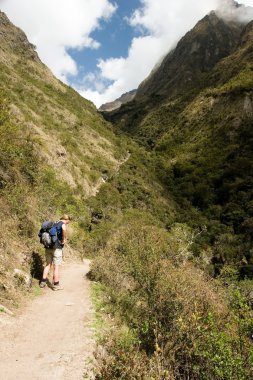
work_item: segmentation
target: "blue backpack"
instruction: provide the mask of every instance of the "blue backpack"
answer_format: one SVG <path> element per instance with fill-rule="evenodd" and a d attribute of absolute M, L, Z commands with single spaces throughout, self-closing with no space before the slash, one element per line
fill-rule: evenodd
<path fill-rule="evenodd" d="M 61 242 L 62 238 L 62 228 L 63 222 L 61 221 L 54 222 L 52 221 L 44 221 L 38 234 L 38 235 L 40 239 L 40 243 L 44 245 L 45 248 L 57 248 L 57 246 L 61 246 L 60 240 Z"/>

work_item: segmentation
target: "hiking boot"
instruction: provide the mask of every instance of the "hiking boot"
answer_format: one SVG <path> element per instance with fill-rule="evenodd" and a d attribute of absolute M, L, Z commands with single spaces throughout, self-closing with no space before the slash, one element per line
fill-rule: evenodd
<path fill-rule="evenodd" d="M 44 281 L 42 281 L 39 283 L 39 287 L 42 288 L 46 287 L 46 282 Z"/>
<path fill-rule="evenodd" d="M 55 291 L 59 290 L 63 290 L 64 288 L 59 284 L 55 285 L 53 285 L 52 289 Z"/>

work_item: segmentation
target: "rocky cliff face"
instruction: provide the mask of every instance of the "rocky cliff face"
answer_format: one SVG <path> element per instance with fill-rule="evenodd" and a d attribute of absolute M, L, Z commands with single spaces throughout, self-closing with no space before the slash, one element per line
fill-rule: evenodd
<path fill-rule="evenodd" d="M 41 63 L 41 62 L 35 50 L 35 46 L 30 43 L 27 38 L 24 32 L 20 29 L 14 26 L 8 19 L 4 13 L 0 11 L 0 30 L 1 52 L 1 61 L 5 60 L 5 62 L 11 62 L 11 57 L 13 58 L 19 54 L 25 56 L 29 59 L 32 59 L 36 61 Z"/>
<path fill-rule="evenodd" d="M 217 16 L 215 12 L 211 13 L 198 22 L 194 28 L 190 31 L 180 40 L 175 49 L 168 54 L 157 68 L 142 82 L 137 90 L 134 101 L 107 115 L 105 117 L 117 123 L 127 131 L 135 130 L 136 125 L 140 123 L 144 116 L 148 114 L 150 110 L 171 99 L 187 96 L 194 92 L 195 94 L 207 85 L 206 81 L 208 75 L 218 62 L 232 53 L 237 48 L 245 24 L 234 21 L 227 21 Z"/>
<path fill-rule="evenodd" d="M 136 90 L 132 90 L 120 96 L 119 98 L 112 102 L 106 103 L 100 106 L 99 111 L 102 112 L 108 112 L 113 111 L 121 107 L 121 105 L 129 102 L 133 100 L 136 94 Z"/>
<path fill-rule="evenodd" d="M 189 32 L 181 39 L 174 51 L 173 51 L 166 56 L 161 65 L 152 75 L 139 86 L 135 99 L 140 101 L 153 95 L 159 96 L 162 98 L 166 98 L 174 96 L 183 91 L 184 92 L 193 87 L 202 86 L 201 80 L 202 78 L 201 74 L 206 73 L 212 69 L 221 59 L 227 56 L 234 50 L 238 43 L 243 26 L 235 22 L 228 23 L 217 17 L 214 12 L 205 17 Z"/>

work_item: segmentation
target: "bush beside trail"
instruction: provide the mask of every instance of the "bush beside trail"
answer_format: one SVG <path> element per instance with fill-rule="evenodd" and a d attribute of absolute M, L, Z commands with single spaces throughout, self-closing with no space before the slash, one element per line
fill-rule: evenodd
<path fill-rule="evenodd" d="M 176 225 L 169 231 L 153 225 L 140 223 L 140 219 L 128 219 L 126 224 L 121 219 L 121 225 L 113 232 L 105 247 L 94 260 L 92 267 L 92 274 L 95 279 L 103 284 L 106 309 L 114 319 L 114 323 L 117 327 L 111 330 L 104 343 L 108 354 L 100 358 L 100 371 L 96 378 L 101 380 L 112 379 L 203 379 L 207 380 L 230 379 L 246 380 L 251 378 L 253 353 L 250 338 L 252 331 L 252 311 L 242 291 L 233 285 L 221 286 L 225 279 L 213 280 L 196 266 L 190 256 L 190 246 L 192 233 L 186 225 Z M 182 259 L 182 253 L 188 251 L 188 260 Z"/>

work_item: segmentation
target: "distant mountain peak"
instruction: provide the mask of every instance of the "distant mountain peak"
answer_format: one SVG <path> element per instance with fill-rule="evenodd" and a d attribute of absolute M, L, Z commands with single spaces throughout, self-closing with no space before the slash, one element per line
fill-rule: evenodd
<path fill-rule="evenodd" d="M 131 101 L 135 97 L 136 91 L 135 89 L 125 93 L 115 100 L 114 101 L 103 104 L 100 106 L 99 111 L 104 112 L 110 112 L 120 108 L 121 105 Z"/>
<path fill-rule="evenodd" d="M 134 133 L 141 128 L 141 123 L 145 123 L 146 118 L 153 110 L 187 97 L 187 101 L 205 88 L 210 82 L 210 75 L 220 76 L 213 70 L 217 65 L 238 50 L 244 41 L 248 42 L 252 41 L 250 23 L 246 24 L 237 17 L 233 18 L 228 18 L 220 17 L 217 11 L 212 11 L 198 22 L 194 27 L 181 38 L 176 47 L 167 54 L 159 65 L 154 68 L 146 79 L 139 85 L 133 102 L 121 107 L 119 110 L 108 112 L 104 115 L 107 119 L 116 123 L 124 130 Z M 244 11 L 240 15 L 250 14 L 252 8 L 243 6 L 235 2 L 229 2 L 233 9 L 241 9 Z M 229 68 L 230 66 L 237 70 L 240 66 L 237 61 L 237 67 L 230 64 L 223 73 L 223 78 L 228 72 L 228 78 L 232 76 Z M 216 79 L 212 79 L 214 85 Z M 248 32 L 246 35 L 246 28 Z"/>
<path fill-rule="evenodd" d="M 172 96 L 181 91 L 184 91 L 186 87 L 196 86 L 201 79 L 201 73 L 205 73 L 214 67 L 216 63 L 231 53 L 239 41 L 241 33 L 244 27 L 243 23 L 232 21 L 228 21 L 218 16 L 216 12 L 212 12 L 202 19 L 179 41 L 177 45 L 164 59 L 158 68 L 152 72 L 148 78 L 141 83 L 137 91 L 136 100 L 155 94 L 163 97 L 167 97 L 169 93 Z"/>

